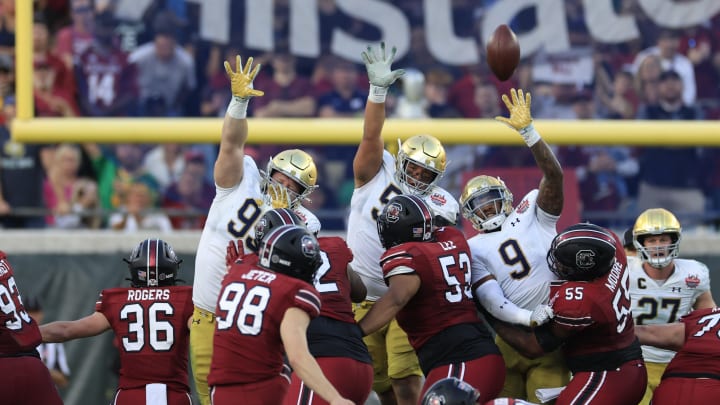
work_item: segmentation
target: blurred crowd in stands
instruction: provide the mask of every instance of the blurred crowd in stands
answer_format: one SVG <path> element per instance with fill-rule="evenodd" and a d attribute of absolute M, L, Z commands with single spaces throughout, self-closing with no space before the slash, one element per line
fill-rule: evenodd
<path fill-rule="evenodd" d="M 155 0 L 140 23 L 124 21 L 116 17 L 113 0 L 36 0 L 33 31 L 35 114 L 40 117 L 223 117 L 231 93 L 222 63 L 238 54 L 254 57 L 265 65 L 254 85 L 266 94 L 250 103 L 250 117 L 361 117 L 369 88 L 361 65 L 333 56 L 326 47 L 335 26 L 356 37 L 376 41 L 376 31 L 337 10 L 334 0 L 318 0 L 324 55 L 313 60 L 294 56 L 287 51 L 288 23 L 287 1 L 275 1 L 276 52 L 270 53 L 201 41 L 195 33 L 199 5 L 183 0 Z M 535 119 L 691 120 L 720 118 L 720 15 L 710 16 L 705 24 L 682 30 L 661 29 L 644 16 L 634 0 L 614 0 L 619 13 L 635 13 L 642 38 L 619 44 L 595 43 L 585 24 L 580 0 L 565 0 L 571 47 L 590 51 L 594 71 L 591 82 L 583 85 L 543 81 L 533 77 L 534 57 L 525 57 L 511 81 L 498 82 L 483 63 L 471 66 L 440 66 L 425 46 L 421 1 L 407 0 L 393 2 L 411 19 L 412 29 L 410 52 L 393 65 L 409 69 L 403 83 L 394 88 L 387 104 L 394 117 L 491 118 L 504 112 L 499 96 L 515 86 L 532 92 Z M 140 229 L 200 229 L 214 194 L 212 171 L 217 144 L 82 144 L 42 145 L 13 143 L 8 125 L 15 115 L 14 76 L 15 0 L 0 0 L 0 100 L 2 104 L 0 166 L 0 226 L 7 228 L 105 228 L 129 231 Z M 687 223 L 719 224 L 720 212 L 720 148 L 702 147 L 561 146 L 557 152 L 564 170 L 576 172 L 583 219 L 610 226 L 626 227 L 639 212 L 649 207 L 666 207 Z M 342 230 L 353 186 L 351 167 L 355 146 L 311 147 L 318 165 L 320 188 L 312 194 L 309 208 L 318 212 L 325 229 Z M 447 146 L 450 164 L 442 185 L 459 196 L 462 172 L 495 167 L 535 167 L 532 156 L 526 147 L 486 146 L 478 134 L 478 145 Z M 484 9 L 496 1 L 453 1 L 456 34 L 477 38 Z M 251 142 L 247 150 L 262 167 L 278 148 Z M 510 25 L 519 33 L 535 25 L 535 13 L 519 13 Z"/>

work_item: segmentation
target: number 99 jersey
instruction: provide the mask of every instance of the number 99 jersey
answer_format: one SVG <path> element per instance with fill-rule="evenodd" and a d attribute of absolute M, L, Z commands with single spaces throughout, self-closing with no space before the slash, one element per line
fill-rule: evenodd
<path fill-rule="evenodd" d="M 556 276 L 549 270 L 547 263 L 547 253 L 556 234 L 556 224 L 559 217 L 546 213 L 536 205 L 538 190 L 533 190 L 527 194 L 503 223 L 501 230 L 494 232 L 477 234 L 468 240 L 472 255 L 472 284 L 491 274 L 494 276 L 508 299 L 521 308 L 532 310 L 539 305 L 547 302 L 550 282 L 556 280 Z"/>
<path fill-rule="evenodd" d="M 243 252 L 248 253 L 256 250 L 254 235 L 255 224 L 267 208 L 264 204 L 261 190 L 262 178 L 255 162 L 251 157 L 245 155 L 242 181 L 233 188 L 217 188 L 197 249 L 193 287 L 193 301 L 196 306 L 209 312 L 214 312 L 223 277 L 226 273 L 226 249 L 229 241 L 236 240 L 242 244 Z M 306 224 L 311 232 L 319 232 L 319 222 L 316 216 L 301 205 L 295 212 Z"/>
<path fill-rule="evenodd" d="M 659 324 L 675 322 L 692 311 L 696 300 L 703 293 L 710 290 L 710 284 L 709 271 L 706 265 L 695 260 L 683 259 L 673 259 L 675 269 L 668 279 L 663 282 L 653 279 L 647 275 L 642 266 L 643 262 L 636 259 L 629 262 L 630 282 L 630 292 L 632 303 L 632 312 L 636 324 Z M 643 354 L 646 361 L 656 363 L 668 363 L 673 357 L 676 352 L 649 346 L 642 346 Z"/>

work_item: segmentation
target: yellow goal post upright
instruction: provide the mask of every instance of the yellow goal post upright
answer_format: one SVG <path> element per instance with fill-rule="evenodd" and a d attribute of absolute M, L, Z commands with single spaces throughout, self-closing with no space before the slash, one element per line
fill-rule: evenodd
<path fill-rule="evenodd" d="M 34 118 L 33 92 L 32 27 L 33 1 L 16 1 L 16 87 L 17 117 L 13 120 L 11 131 L 13 140 L 26 143 L 96 142 L 101 143 L 219 143 L 222 122 L 221 118 Z M 720 125 L 715 121 L 701 121 L 565 120 L 536 120 L 536 127 L 548 143 L 556 145 L 613 145 L 720 146 Z M 338 119 L 253 119 L 251 142 L 273 144 L 358 144 L 362 131 L 362 120 L 358 118 Z M 513 135 L 510 129 L 490 119 L 422 119 L 418 120 L 388 119 L 383 132 L 387 138 L 404 138 L 421 133 L 428 133 L 437 137 L 445 144 L 521 145 L 523 139 Z"/>

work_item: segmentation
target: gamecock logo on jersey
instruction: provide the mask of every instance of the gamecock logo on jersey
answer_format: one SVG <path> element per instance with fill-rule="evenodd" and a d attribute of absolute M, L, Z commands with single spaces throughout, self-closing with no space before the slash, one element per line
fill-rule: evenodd
<path fill-rule="evenodd" d="M 589 269 L 595 266 L 595 260 L 594 262 L 595 253 L 591 250 L 581 250 L 576 253 L 576 265 L 581 269 Z"/>
<path fill-rule="evenodd" d="M 386 219 L 391 223 L 395 223 L 400 219 L 400 215 L 402 211 L 402 206 L 397 203 L 393 203 L 387 206 L 386 215 Z"/>
<path fill-rule="evenodd" d="M 700 283 L 700 279 L 695 275 L 688 276 L 685 280 L 687 287 L 692 288 L 696 288 Z"/>

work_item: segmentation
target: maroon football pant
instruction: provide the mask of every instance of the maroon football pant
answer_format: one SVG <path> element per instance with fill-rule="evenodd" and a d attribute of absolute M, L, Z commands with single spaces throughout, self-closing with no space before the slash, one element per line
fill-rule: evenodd
<path fill-rule="evenodd" d="M 652 405 L 667 405 L 682 404 L 693 405 L 700 404 L 704 405 L 717 402 L 720 398 L 720 380 L 712 379 L 682 378 L 671 377 L 662 380 L 653 393 Z"/>
<path fill-rule="evenodd" d="M 0 375 L 3 379 L 1 396 L 3 404 L 28 405 L 62 405 L 63 403 L 52 380 L 47 368 L 39 358 L 30 356 L 0 358 Z"/>
<path fill-rule="evenodd" d="M 647 381 L 647 372 L 643 360 L 632 360 L 621 365 L 618 369 L 610 371 L 586 372 L 578 372 L 574 374 L 571 380 L 556 401 L 556 405 L 635 405 L 640 402 L 645 392 Z"/>
<path fill-rule="evenodd" d="M 259 382 L 247 384 L 229 385 L 219 385 L 211 387 L 210 397 L 212 405 L 235 405 L 240 403 L 244 405 L 254 405 L 281 404 L 288 390 L 289 384 L 287 377 L 279 375 L 271 379 Z"/>
<path fill-rule="evenodd" d="M 321 357 L 316 359 L 324 374 L 341 395 L 357 404 L 364 404 L 371 392 L 373 379 L 373 370 L 372 365 L 348 358 L 340 357 Z M 303 383 L 297 375 L 293 373 L 290 387 L 284 402 L 285 405 L 327 405 L 328 403 Z"/>
<path fill-rule="evenodd" d="M 479 403 L 483 403 L 497 397 L 501 391 L 505 380 L 505 364 L 502 356 L 494 354 L 491 354 L 469 361 L 440 366 L 432 369 L 426 378 L 422 391 L 421 399 L 430 386 L 439 380 L 450 377 L 455 377 L 460 379 L 471 385 L 480 392 L 480 396 Z"/>
<path fill-rule="evenodd" d="M 111 404 L 114 405 L 139 405 L 146 404 L 146 392 L 145 388 L 138 388 L 134 389 L 118 389 Z M 167 405 L 192 405 L 191 395 L 188 392 L 172 391 L 168 389 L 166 393 Z"/>

